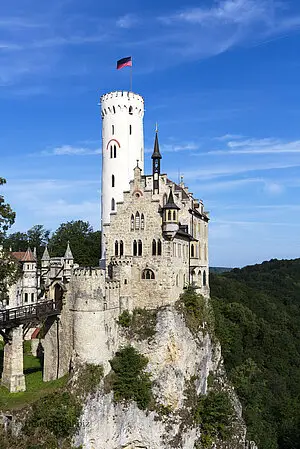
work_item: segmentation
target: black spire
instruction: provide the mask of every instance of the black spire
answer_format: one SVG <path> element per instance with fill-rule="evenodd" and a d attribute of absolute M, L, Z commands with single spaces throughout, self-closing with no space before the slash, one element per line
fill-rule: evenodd
<path fill-rule="evenodd" d="M 153 162 L 152 167 L 153 165 L 153 174 L 152 172 L 153 178 L 153 192 L 154 194 L 159 193 L 159 186 L 160 166 L 160 159 L 162 159 L 162 157 L 159 149 L 158 134 L 158 129 L 156 124 L 156 132 L 155 136 L 154 149 L 153 153 L 151 157 Z"/>
<path fill-rule="evenodd" d="M 167 202 L 163 207 L 163 209 L 174 209 L 178 210 L 180 209 L 176 204 L 174 200 L 172 189 L 170 186 L 170 191 L 169 196 Z"/>

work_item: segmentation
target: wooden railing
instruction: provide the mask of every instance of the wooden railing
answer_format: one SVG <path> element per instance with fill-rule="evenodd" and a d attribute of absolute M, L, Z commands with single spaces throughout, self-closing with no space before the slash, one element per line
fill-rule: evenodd
<path fill-rule="evenodd" d="M 33 304 L 20 306 L 20 307 L 8 309 L 0 311 L 0 329 L 7 329 L 31 322 L 38 322 L 43 320 L 48 317 L 57 315 L 61 313 L 62 305 L 62 300 L 49 300 L 47 301 L 43 301 Z"/>

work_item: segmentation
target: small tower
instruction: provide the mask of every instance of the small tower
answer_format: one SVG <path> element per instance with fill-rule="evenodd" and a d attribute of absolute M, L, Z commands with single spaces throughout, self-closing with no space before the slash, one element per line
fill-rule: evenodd
<path fill-rule="evenodd" d="M 181 210 L 180 209 L 175 203 L 173 195 L 172 189 L 170 186 L 170 191 L 168 199 L 166 204 L 162 207 L 163 213 L 163 232 L 166 238 L 172 239 L 175 235 L 178 230 L 179 230 L 178 215 L 178 210 Z"/>
<path fill-rule="evenodd" d="M 50 256 L 49 254 L 47 245 L 46 244 L 41 260 L 41 273 L 42 283 L 45 284 L 47 276 L 48 271 L 49 273 L 50 267 Z"/>
<path fill-rule="evenodd" d="M 22 298 L 23 304 L 31 303 L 37 301 L 37 290 L 38 286 L 37 269 L 37 261 L 33 253 L 29 247 L 28 248 L 23 257 L 21 261 L 23 266 L 23 270 L 24 276 L 23 274 L 22 293 Z"/>
<path fill-rule="evenodd" d="M 74 259 L 70 246 L 69 241 L 68 240 L 67 248 L 64 257 L 64 277 L 68 280 L 69 280 L 71 276 L 72 270 L 74 263 Z"/>
<path fill-rule="evenodd" d="M 155 138 L 154 149 L 153 153 L 151 157 L 152 159 L 152 166 L 153 186 L 153 194 L 158 194 L 159 192 L 159 185 L 160 165 L 160 161 L 162 158 L 159 148 L 158 135 L 158 130 L 156 125 L 156 131 Z"/>

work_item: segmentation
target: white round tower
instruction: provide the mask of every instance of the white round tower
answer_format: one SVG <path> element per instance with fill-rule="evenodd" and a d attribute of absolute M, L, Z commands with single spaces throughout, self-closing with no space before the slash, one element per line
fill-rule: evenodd
<path fill-rule="evenodd" d="M 102 226 L 110 222 L 110 213 L 117 211 L 117 202 L 123 201 L 123 192 L 129 190 L 129 183 L 133 178 L 133 171 L 138 159 L 140 168 L 144 171 L 144 142 L 143 131 L 144 99 L 139 95 L 132 92 L 122 91 L 117 91 L 106 94 L 101 97 L 102 133 Z"/>

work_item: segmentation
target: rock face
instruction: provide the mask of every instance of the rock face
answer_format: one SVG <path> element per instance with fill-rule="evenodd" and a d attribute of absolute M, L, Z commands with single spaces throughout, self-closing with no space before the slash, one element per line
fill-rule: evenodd
<path fill-rule="evenodd" d="M 130 344 L 149 359 L 147 368 L 151 376 L 153 394 L 157 404 L 157 411 L 141 411 L 134 402 L 127 404 L 114 402 L 112 392 L 106 394 L 102 385 L 97 394 L 86 401 L 80 422 L 80 426 L 74 441 L 76 447 L 82 445 L 85 449 L 170 449 L 174 448 L 191 449 L 195 448 L 200 436 L 200 430 L 193 422 L 187 399 L 187 389 L 191 387 L 195 395 L 206 394 L 209 373 L 219 380 L 219 385 L 228 391 L 232 401 L 236 415 L 233 425 L 233 437 L 230 442 L 216 443 L 215 448 L 241 449 L 245 447 L 245 427 L 241 417 L 241 407 L 233 391 L 227 383 L 222 361 L 219 343 L 213 343 L 209 335 L 201 332 L 194 336 L 187 326 L 183 317 L 172 305 L 157 312 L 156 333 L 152 339 L 141 341 L 134 339 L 128 340 L 124 334 L 120 337 L 120 347 Z"/>

